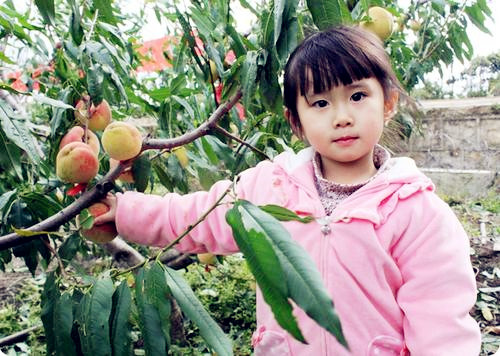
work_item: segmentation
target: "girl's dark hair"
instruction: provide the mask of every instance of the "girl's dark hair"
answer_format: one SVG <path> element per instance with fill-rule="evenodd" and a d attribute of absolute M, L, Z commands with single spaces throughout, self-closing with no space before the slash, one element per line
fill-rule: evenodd
<path fill-rule="evenodd" d="M 301 127 L 297 111 L 297 95 L 303 95 L 309 91 L 309 87 L 312 83 L 314 93 L 319 93 L 339 85 L 348 85 L 355 81 L 374 77 L 379 81 L 383 89 L 386 100 L 393 89 L 405 94 L 393 70 L 388 56 L 384 49 L 382 42 L 373 34 L 358 27 L 350 26 L 337 26 L 314 34 L 306 38 L 292 53 L 285 67 L 284 76 L 284 105 L 289 111 L 289 122 L 295 134 L 301 135 Z"/>

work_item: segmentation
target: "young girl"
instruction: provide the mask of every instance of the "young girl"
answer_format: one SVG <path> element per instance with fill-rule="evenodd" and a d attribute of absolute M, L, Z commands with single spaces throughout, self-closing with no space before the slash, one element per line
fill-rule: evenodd
<path fill-rule="evenodd" d="M 298 342 L 280 328 L 259 292 L 257 296 L 257 328 L 252 341 L 256 355 L 338 356 L 347 355 L 373 355 L 470 356 L 480 354 L 480 334 L 478 326 L 469 314 L 476 297 L 475 280 L 469 257 L 469 240 L 459 222 L 449 207 L 435 195 L 433 183 L 420 172 L 410 158 L 391 158 L 387 150 L 378 144 L 385 124 L 394 116 L 401 90 L 382 45 L 374 36 L 358 28 L 341 26 L 317 33 L 307 38 L 291 55 L 285 69 L 284 96 L 287 117 L 295 134 L 307 141 L 311 146 L 295 154 L 286 152 L 241 173 L 236 189 L 239 198 L 248 200 L 258 205 L 275 204 L 316 217 L 313 223 L 285 222 L 284 226 L 314 260 L 335 305 L 349 348 L 345 348 L 299 309 L 294 311 L 308 345 Z M 214 203 L 232 182 L 220 181 L 207 192 L 198 192 L 182 196 L 174 193 L 162 197 L 130 192 L 107 198 L 111 212 L 96 219 L 96 223 L 115 220 L 119 235 L 132 242 L 163 247 L 180 234 Z M 228 205 L 218 207 L 177 246 L 180 252 L 230 254 L 238 250 L 225 218 Z"/>

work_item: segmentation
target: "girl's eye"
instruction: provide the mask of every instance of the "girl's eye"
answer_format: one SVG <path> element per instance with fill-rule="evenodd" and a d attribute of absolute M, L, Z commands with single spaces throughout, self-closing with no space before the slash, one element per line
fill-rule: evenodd
<path fill-rule="evenodd" d="M 354 93 L 351 97 L 352 100 L 356 102 L 362 100 L 365 96 L 366 98 L 366 94 L 361 92 L 358 92 Z"/>
<path fill-rule="evenodd" d="M 318 100 L 313 103 L 313 106 L 317 107 L 322 108 L 326 107 L 328 104 L 329 103 L 325 100 Z"/>

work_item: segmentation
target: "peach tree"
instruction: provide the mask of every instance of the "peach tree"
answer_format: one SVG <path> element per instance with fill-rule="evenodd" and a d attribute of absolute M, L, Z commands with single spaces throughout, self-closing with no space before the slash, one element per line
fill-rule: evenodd
<path fill-rule="evenodd" d="M 146 1 L 138 14 L 121 11 L 126 2 L 115 0 L 35 0 L 24 5 L 8 0 L 0 5 L 1 70 L 0 101 L 0 268 L 4 269 L 14 257 L 22 258 L 33 275 L 42 271 L 47 275 L 42 298 L 42 318 L 48 354 L 123 355 L 132 354 L 131 327 L 139 329 L 145 355 L 165 354 L 171 343 L 172 316 L 175 304 L 198 326 L 208 348 L 220 355 L 232 354 L 231 340 L 205 311 L 181 275 L 163 259 L 176 243 L 144 256 L 144 250 L 117 239 L 97 246 L 81 235 L 104 237 L 93 225 L 94 205 L 110 191 L 136 190 L 150 192 L 174 191 L 183 193 L 210 186 L 219 179 L 233 179 L 243 170 L 288 149 L 300 149 L 302 144 L 294 141 L 283 117 L 280 78 L 288 55 L 308 32 L 341 23 L 359 24 L 381 35 L 401 82 L 410 90 L 429 72 L 455 60 L 471 59 L 474 50 L 465 30 L 472 24 L 487 32 L 483 21 L 492 14 L 485 0 L 458 3 L 451 0 L 411 0 L 403 7 L 398 1 L 366 0 L 267 1 L 257 5 L 246 1 L 240 3 L 257 19 L 247 34 L 237 29 L 234 10 L 228 0 L 199 0 L 180 8 L 176 2 Z M 311 221 L 279 206 L 260 207 L 236 199 L 226 216 L 237 242 L 278 322 L 298 340 L 304 340 L 292 314 L 292 301 L 344 344 L 340 323 L 312 261 L 291 239 L 279 220 Z M 120 127 L 124 121 L 138 128 L 141 138 L 132 155 L 116 156 L 106 149 L 106 126 Z M 161 43 L 160 58 L 152 51 L 142 51 L 142 39 L 136 35 L 148 20 L 144 15 L 144 9 L 151 9 L 169 34 Z M 118 250 L 130 256 L 125 267 L 110 266 L 99 273 L 89 272 L 77 265 L 85 256 Z M 401 134 L 410 134 L 413 124 L 411 113 L 401 110 Z M 216 207 L 217 203 L 174 241 L 178 242 Z M 144 72 L 145 66 L 165 62 L 154 71 Z M 75 157 L 88 159 L 78 167 Z"/>

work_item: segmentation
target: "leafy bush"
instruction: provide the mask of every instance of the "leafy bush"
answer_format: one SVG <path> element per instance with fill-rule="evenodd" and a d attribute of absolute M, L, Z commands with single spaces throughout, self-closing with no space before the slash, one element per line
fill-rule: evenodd
<path fill-rule="evenodd" d="M 248 269 L 246 263 L 240 254 L 221 258 L 222 262 L 214 266 L 204 266 L 200 264 L 193 264 L 188 267 L 185 276 L 197 296 L 211 315 L 234 342 L 234 355 L 251 355 L 251 336 L 256 327 L 255 312 L 256 295 L 255 290 L 255 279 Z M 172 352 L 184 355 L 200 355 L 209 352 L 195 327 L 187 320 L 185 324 L 187 345 L 180 347 L 172 347 Z"/>

